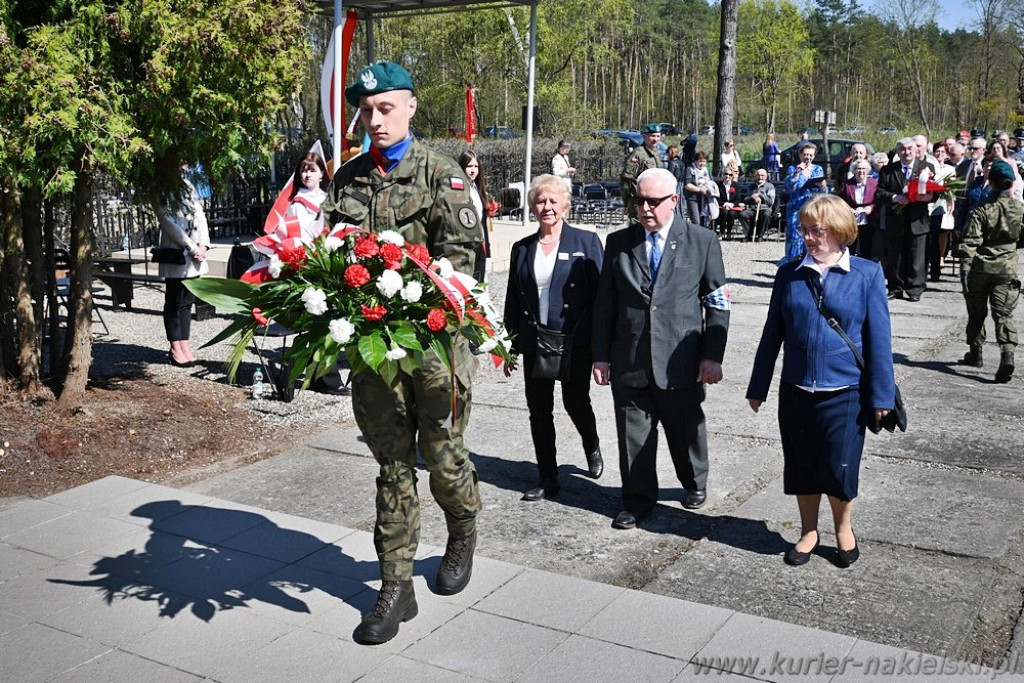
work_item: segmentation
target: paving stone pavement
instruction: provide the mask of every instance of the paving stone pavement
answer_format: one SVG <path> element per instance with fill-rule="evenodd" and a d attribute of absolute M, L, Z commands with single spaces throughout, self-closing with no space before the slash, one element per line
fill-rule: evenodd
<path fill-rule="evenodd" d="M 1024 514 L 1024 404 L 1019 376 L 1007 385 L 993 384 L 994 362 L 981 369 L 959 367 L 965 316 L 956 278 L 948 269 L 918 303 L 891 301 L 897 375 L 911 414 L 908 433 L 868 436 L 854 523 L 864 554 L 849 570 L 834 566 L 834 538 L 823 528 L 823 548 L 807 566 L 790 568 L 780 558 L 799 533 L 795 503 L 781 493 L 781 454 L 772 400 L 755 416 L 743 398 L 782 243 L 746 244 L 727 242 L 722 244 L 735 300 L 723 383 L 710 388 L 706 409 L 712 462 L 708 506 L 698 512 L 684 511 L 667 456 L 660 462 L 661 501 L 653 517 L 636 532 L 611 530 L 620 495 L 610 392 L 595 386 L 593 395 L 607 466 L 601 480 L 585 478 L 583 453 L 567 416 L 558 408 L 561 493 L 556 501 L 527 504 L 518 499 L 536 478 L 521 377 L 481 367 L 468 440 L 480 477 L 483 504 L 475 579 L 464 594 L 443 599 L 430 591 L 446 537 L 443 518 L 423 485 L 423 538 L 415 581 L 421 611 L 390 644 L 367 648 L 352 640 L 361 613 L 372 607 L 378 577 L 371 536 L 376 467 L 354 425 L 345 422 L 280 456 L 176 490 L 116 477 L 0 511 L 0 671 L 3 680 L 121 680 L 141 674 L 157 680 L 383 680 L 405 675 L 420 680 L 698 680 L 706 663 L 727 679 L 916 680 L 1024 679 Z M 503 274 L 497 273 L 492 286 L 500 301 Z M 523 230 L 502 232 L 507 245 Z M 999 358 L 992 342 L 986 357 Z"/>
<path fill-rule="evenodd" d="M 387 644 L 369 647 L 353 641 L 360 614 L 372 608 L 379 584 L 371 533 L 123 477 L 109 477 L 44 499 L 25 502 L 0 512 L 0 678 L 21 683 L 40 681 L 380 681 L 607 681 L 784 680 L 985 679 L 1024 681 L 1024 676 L 766 618 L 738 611 L 545 571 L 478 555 L 469 587 L 461 594 L 442 598 L 431 591 L 443 548 L 421 546 L 414 583 L 421 611 Z"/>

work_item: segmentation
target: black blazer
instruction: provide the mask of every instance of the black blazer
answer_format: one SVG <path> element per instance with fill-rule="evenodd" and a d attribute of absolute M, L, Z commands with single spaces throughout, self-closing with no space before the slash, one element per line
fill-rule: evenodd
<path fill-rule="evenodd" d="M 603 263 L 603 247 L 596 233 L 563 224 L 549 294 L 548 328 L 568 333 L 574 331 L 574 346 L 589 346 L 592 332 L 591 324 L 593 307 L 597 292 L 599 276 Z M 539 236 L 535 233 L 516 242 L 512 247 L 504 313 L 504 324 L 512 336 L 512 353 L 533 354 L 536 348 L 536 329 L 539 306 L 537 284 L 533 267 L 538 247 Z"/>
<path fill-rule="evenodd" d="M 677 215 L 668 233 L 657 279 L 652 290 L 646 246 L 646 231 L 638 222 L 607 236 L 606 255 L 594 314 L 593 361 L 611 363 L 611 382 L 640 390 L 652 384 L 662 389 L 696 389 L 699 364 L 705 359 L 721 363 L 725 352 L 730 312 L 726 301 L 712 307 L 705 298 L 712 291 L 727 297 L 726 280 L 720 244 L 714 232 L 689 223 Z"/>
<path fill-rule="evenodd" d="M 899 213 L 893 212 L 893 197 L 904 193 L 907 182 L 901 162 L 897 160 L 882 168 L 880 172 L 875 197 L 876 203 L 887 209 L 886 230 L 891 225 L 898 230 L 909 230 L 910 234 L 917 236 L 929 233 L 930 222 L 927 203 L 923 202 L 910 203 Z M 911 172 L 911 177 L 917 177 L 923 168 L 929 168 L 934 175 L 935 170 L 927 161 L 915 159 Z"/>

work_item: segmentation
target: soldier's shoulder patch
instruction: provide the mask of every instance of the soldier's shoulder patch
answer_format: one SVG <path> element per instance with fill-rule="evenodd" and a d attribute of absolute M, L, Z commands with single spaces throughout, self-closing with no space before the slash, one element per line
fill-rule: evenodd
<path fill-rule="evenodd" d="M 639 160 L 636 156 L 632 156 L 631 158 L 630 156 L 629 162 L 633 164 L 638 164 Z"/>
<path fill-rule="evenodd" d="M 449 178 L 449 184 L 451 189 L 456 190 L 465 190 L 465 182 L 460 178 L 453 176 Z"/>
<path fill-rule="evenodd" d="M 471 228 L 477 225 L 477 218 L 476 211 L 472 208 L 467 206 L 460 209 L 458 215 L 460 223 L 467 228 Z"/>

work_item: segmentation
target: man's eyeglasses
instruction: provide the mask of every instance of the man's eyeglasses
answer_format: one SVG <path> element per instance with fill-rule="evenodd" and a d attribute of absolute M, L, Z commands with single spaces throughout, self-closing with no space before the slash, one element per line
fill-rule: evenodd
<path fill-rule="evenodd" d="M 641 207 L 646 204 L 653 209 L 657 208 L 660 204 L 674 196 L 675 196 L 675 192 L 659 198 L 645 197 L 641 197 L 639 196 L 635 198 L 636 207 Z"/>

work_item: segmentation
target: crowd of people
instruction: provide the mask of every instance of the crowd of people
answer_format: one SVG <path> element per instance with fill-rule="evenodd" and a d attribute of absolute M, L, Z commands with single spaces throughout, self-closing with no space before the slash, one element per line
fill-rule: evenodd
<path fill-rule="evenodd" d="M 1001 352 L 997 381 L 1010 381 L 1017 338 L 1012 318 L 1020 287 L 1015 255 L 1024 216 L 1021 177 L 1005 140 L 949 140 L 932 147 L 924 136 L 900 139 L 893 153 L 872 156 L 859 144 L 829 182 L 810 141 L 800 146 L 798 163 L 782 171 L 773 135 L 765 139 L 765 167 L 756 170 L 753 183 L 740 188 L 741 166 L 731 140 L 726 142 L 722 178 L 713 178 L 695 140 L 660 157 L 660 126 L 649 123 L 642 131 L 644 141 L 627 158 L 619 181 L 631 223 L 601 242 L 596 233 L 569 225 L 573 176 L 569 142 L 559 142 L 548 173 L 532 179 L 527 200 L 539 229 L 512 246 L 504 315 L 513 354 L 520 357 L 538 480 L 521 498 L 532 504 L 558 497 L 560 489 L 554 409 L 555 384 L 580 441 L 588 476 L 597 480 L 605 470 L 590 383 L 612 388 L 622 506 L 611 525 L 624 531 L 640 526 L 659 502 L 657 459 L 659 431 L 663 433 L 687 511 L 707 504 L 708 446 L 703 403 L 707 386 L 722 381 L 732 303 L 715 223 L 719 211 L 728 232 L 738 223 L 746 241 L 763 238 L 781 194 L 769 178 L 782 178 L 786 200 L 786 253 L 780 262 L 745 398 L 756 413 L 767 400 L 778 354 L 784 352 L 777 405 L 784 462 L 784 492 L 795 497 L 802 535 L 782 558 L 790 565 L 806 564 L 821 543 L 817 528 L 821 497 L 826 496 L 833 516 L 838 566 L 849 567 L 861 555 L 851 520 L 865 435 L 893 410 L 896 396 L 888 308 L 891 299 L 918 301 L 946 257 L 960 258 L 968 313 L 966 364 L 981 366 L 985 318 L 990 308 Z M 463 439 L 471 410 L 476 358 L 464 339 L 455 338 L 450 368 L 429 350 L 420 365 L 402 366 L 389 382 L 373 372 L 356 373 L 351 379 L 354 417 L 378 465 L 374 537 L 382 581 L 375 606 L 363 617 L 356 638 L 365 643 L 386 643 L 418 610 L 412 578 L 419 537 L 418 461 L 426 464 L 431 494 L 444 514 L 449 538 L 432 588 L 443 596 L 460 593 L 471 580 L 481 502 L 475 469 Z M 480 158 L 470 149 L 456 162 L 426 147 L 409 133 L 417 102 L 411 75 L 395 62 L 380 62 L 365 67 L 344 93 L 370 138 L 370 149 L 341 166 L 329 184 L 322 157 L 307 154 L 297 165 L 289 213 L 305 230 L 345 222 L 373 231 L 393 230 L 482 281 L 489 252 L 486 184 Z M 199 276 L 208 240 L 188 201 L 182 216 L 164 221 L 164 236 L 190 258 L 171 278 Z M 188 330 L 176 322 L 184 288 L 175 287 L 166 314 L 172 362 L 189 363 Z M 952 200 L 913 180 L 947 181 L 962 178 L 966 189 Z M 200 225 L 194 233 L 181 228 L 190 219 Z M 506 376 L 519 369 L 517 361 L 507 361 Z"/>

